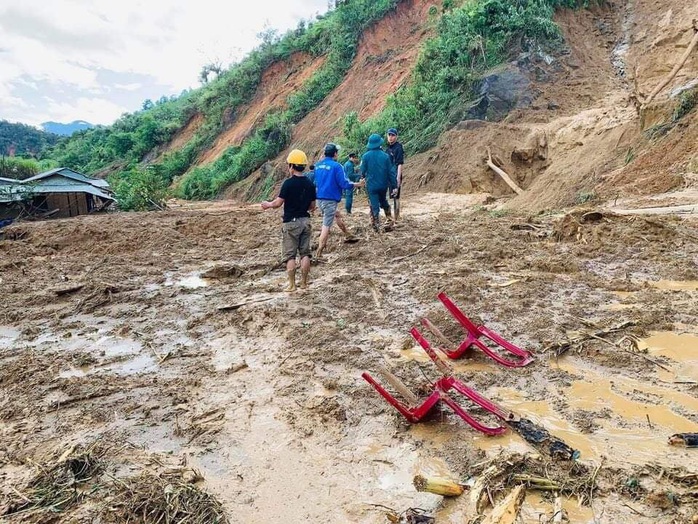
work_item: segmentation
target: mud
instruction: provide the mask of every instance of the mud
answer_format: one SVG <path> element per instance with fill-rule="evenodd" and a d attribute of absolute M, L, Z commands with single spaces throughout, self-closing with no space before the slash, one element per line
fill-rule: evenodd
<path fill-rule="evenodd" d="M 348 246 L 333 235 L 325 263 L 312 266 L 310 290 L 289 294 L 282 292 L 286 275 L 278 263 L 280 214 L 233 203 L 172 205 L 166 213 L 117 214 L 14 225 L 22 240 L 2 240 L 2 309 L 0 313 L 0 471 L 4 508 L 10 507 L 47 450 L 59 455 L 69 446 L 109 439 L 142 447 L 142 462 L 123 452 L 104 455 L 113 473 L 127 478 L 146 468 L 147 461 L 186 464 L 204 477 L 196 484 L 217 497 L 234 522 L 386 522 L 386 506 L 399 513 L 411 507 L 428 509 L 440 522 L 462 522 L 466 504 L 413 490 L 412 477 L 418 473 L 467 479 L 481 471 L 483 461 L 536 451 L 514 433 L 492 438 L 476 432 L 448 410 L 438 408 L 427 421 L 411 426 L 359 376 L 386 364 L 416 393 L 439 374 L 408 334 L 425 314 L 453 341 L 464 335 L 435 297 L 443 290 L 470 316 L 535 354 L 536 361 L 525 369 L 504 369 L 479 352 L 453 363 L 458 377 L 501 405 L 541 425 L 582 453 L 578 463 L 600 468 L 600 489 L 589 506 L 567 497 L 564 505 L 573 522 L 664 522 L 688 520 L 698 509 L 690 489 L 645 468 L 655 465 L 668 471 L 691 464 L 695 450 L 667 445 L 670 434 L 698 431 L 697 316 L 695 218 L 610 216 L 594 222 L 578 221 L 579 214 L 530 216 L 492 211 L 484 196 L 430 194 L 405 198 L 404 218 L 392 232 L 378 235 L 369 230 L 366 203 L 361 197 L 349 222 L 362 241 Z M 557 358 L 550 345 L 625 322 L 629 327 L 606 336 L 582 339 Z M 527 522 L 552 513 L 552 501 L 530 491 L 523 512 Z M 97 514 L 99 497 L 66 508 L 64 518 Z M 681 503 L 660 509 L 645 494 L 673 492 Z M 45 512 L 5 517 L 10 522 L 41 522 Z M 646 491 L 629 491 L 624 487 L 631 477 Z M 218 308 L 249 300 L 249 304 L 227 312 Z M 622 503 L 648 516 L 644 520 Z"/>

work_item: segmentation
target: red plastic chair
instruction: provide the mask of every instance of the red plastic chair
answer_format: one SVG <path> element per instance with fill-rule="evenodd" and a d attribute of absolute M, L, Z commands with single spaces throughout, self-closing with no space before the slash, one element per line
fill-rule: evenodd
<path fill-rule="evenodd" d="M 392 395 L 366 372 L 362 373 L 362 377 L 377 390 L 379 394 L 401 413 L 409 422 L 414 423 L 418 422 L 427 415 L 438 402 L 442 401 L 469 425 L 475 429 L 487 435 L 500 435 L 508 429 L 504 426 L 490 427 L 479 422 L 457 403 L 449 394 L 452 389 L 463 395 L 477 405 L 504 421 L 509 420 L 513 415 L 481 395 L 455 378 L 450 367 L 435 352 L 417 329 L 413 328 L 410 333 L 419 343 L 439 369 L 444 375 L 430 385 L 432 391 L 426 399 L 420 402 L 414 394 L 396 377 L 384 370 L 380 372 L 408 402 L 403 403 Z"/>
<path fill-rule="evenodd" d="M 534 360 L 533 354 L 504 339 L 500 335 L 483 325 L 477 326 L 457 307 L 443 291 L 438 297 L 450 313 L 461 325 L 468 335 L 456 349 L 451 349 L 454 345 L 426 318 L 421 318 L 421 323 L 443 342 L 447 346 L 440 348 L 449 358 L 454 359 L 460 358 L 474 345 L 498 363 L 507 367 L 524 367 Z M 487 338 L 505 351 L 520 358 L 516 360 L 509 360 L 485 344 L 480 338 Z"/>

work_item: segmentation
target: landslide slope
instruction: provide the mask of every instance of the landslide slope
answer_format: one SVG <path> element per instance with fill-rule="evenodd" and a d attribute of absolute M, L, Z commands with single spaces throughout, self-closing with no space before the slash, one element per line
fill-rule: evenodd
<path fill-rule="evenodd" d="M 698 52 L 692 54 L 674 78 L 652 103 L 640 110 L 640 102 L 671 71 L 695 35 L 690 21 L 698 15 L 691 0 L 649 2 L 619 1 L 581 10 L 559 9 L 554 18 L 565 38 L 564 48 L 557 54 L 527 53 L 490 71 L 484 80 L 495 87 L 481 90 L 491 105 L 504 99 L 508 110 L 498 122 L 468 117 L 443 134 L 436 147 L 407 159 L 406 192 L 441 191 L 460 193 L 485 192 L 507 199 L 516 195 L 486 164 L 487 149 L 525 191 L 508 202 L 506 206 L 539 211 L 597 200 L 662 193 L 693 184 L 698 166 L 695 144 L 698 138 L 698 117 L 692 107 L 698 75 Z M 382 110 L 387 96 L 408 81 L 423 42 L 432 34 L 427 1 L 406 1 L 362 35 L 359 50 L 347 76 L 322 103 L 293 128 L 289 147 L 245 180 L 226 189 L 225 197 L 256 199 L 272 181 L 277 186 L 283 178 L 284 157 L 291 148 L 300 147 L 317 160 L 324 142 L 342 138 L 343 116 L 355 110 L 363 121 Z M 675 118 L 682 106 L 687 114 Z"/>

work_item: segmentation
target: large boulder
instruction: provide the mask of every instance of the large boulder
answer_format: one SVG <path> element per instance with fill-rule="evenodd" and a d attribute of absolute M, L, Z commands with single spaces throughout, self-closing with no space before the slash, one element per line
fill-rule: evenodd
<path fill-rule="evenodd" d="M 499 70 L 484 77 L 476 87 L 476 91 L 479 95 L 475 102 L 471 105 L 467 112 L 466 119 L 500 121 L 513 109 L 526 107 L 530 106 L 539 93 L 534 89 L 527 73 L 521 70 L 517 64 L 512 63 Z"/>

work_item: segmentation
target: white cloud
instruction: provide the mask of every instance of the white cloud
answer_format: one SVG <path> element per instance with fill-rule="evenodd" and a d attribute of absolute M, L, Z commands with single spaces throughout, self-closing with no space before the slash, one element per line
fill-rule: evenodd
<path fill-rule="evenodd" d="M 198 75 L 204 65 L 217 61 L 226 66 L 238 60 L 258 44 L 256 35 L 266 27 L 278 29 L 281 34 L 297 25 L 300 19 L 310 19 L 327 8 L 327 0 L 270 0 L 247 4 L 236 2 L 220 3 L 216 0 L 178 1 L 163 3 L 153 3 L 140 0 L 25 0 L 19 2 L 0 0 L 0 34 L 4 35 L 0 52 L 0 118 L 34 124 L 48 120 L 60 121 L 81 119 L 108 124 L 125 112 L 138 110 L 143 99 L 178 94 L 184 89 L 198 87 Z M 40 92 L 46 89 L 54 99 L 56 90 L 66 91 L 67 95 L 56 104 L 41 104 L 28 93 L 32 84 Z M 138 75 L 138 81 L 106 84 L 99 71 L 106 71 L 116 75 Z M 113 96 L 119 89 L 146 94 L 139 102 L 118 102 Z"/>
<path fill-rule="evenodd" d="M 116 84 L 115 83 L 114 88 L 123 90 L 128 91 L 134 91 L 140 89 L 142 86 L 142 84 L 136 83 L 131 83 L 129 84 Z"/>

